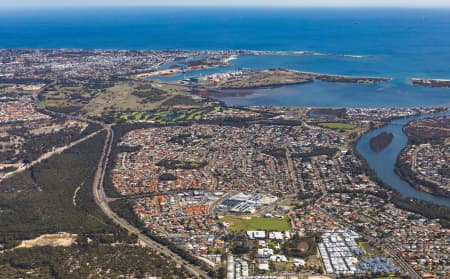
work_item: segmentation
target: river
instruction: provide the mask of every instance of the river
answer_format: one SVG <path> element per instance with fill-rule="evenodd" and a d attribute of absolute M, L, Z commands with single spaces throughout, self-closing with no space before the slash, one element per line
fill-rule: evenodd
<path fill-rule="evenodd" d="M 358 142 L 356 146 L 357 149 L 366 160 L 371 168 L 375 171 L 377 176 L 385 183 L 399 191 L 403 197 L 411 198 L 415 198 L 448 207 L 450 208 L 450 198 L 438 197 L 414 188 L 408 183 L 399 177 L 395 172 L 395 167 L 398 155 L 406 146 L 408 142 L 407 136 L 403 131 L 403 127 L 412 121 L 420 119 L 450 115 L 450 109 L 449 111 L 433 114 L 423 114 L 402 118 L 394 119 L 385 126 L 381 128 L 373 130 L 363 135 Z M 382 132 L 386 132 L 391 133 L 395 136 L 392 142 L 386 149 L 378 153 L 373 151 L 370 146 L 370 139 Z"/>

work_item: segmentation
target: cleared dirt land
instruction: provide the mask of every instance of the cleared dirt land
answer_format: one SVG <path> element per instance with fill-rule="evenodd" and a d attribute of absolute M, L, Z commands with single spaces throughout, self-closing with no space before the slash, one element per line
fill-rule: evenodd
<path fill-rule="evenodd" d="M 65 233 L 61 233 L 59 234 L 45 234 L 38 237 L 34 239 L 22 241 L 15 249 L 24 248 L 28 248 L 44 246 L 50 246 L 57 247 L 55 246 L 69 247 L 75 242 L 77 238 L 77 234 Z"/>

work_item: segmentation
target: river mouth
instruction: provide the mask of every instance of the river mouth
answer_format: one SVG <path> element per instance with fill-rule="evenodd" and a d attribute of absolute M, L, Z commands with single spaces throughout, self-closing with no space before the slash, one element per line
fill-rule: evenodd
<path fill-rule="evenodd" d="M 356 146 L 357 151 L 364 157 L 370 167 L 376 174 L 379 179 L 399 192 L 403 198 L 415 198 L 450 208 L 450 199 L 433 195 L 429 193 L 416 189 L 404 180 L 395 172 L 395 168 L 398 156 L 408 143 L 408 137 L 403 131 L 403 127 L 412 121 L 427 118 L 432 118 L 450 115 L 450 110 L 445 112 L 433 114 L 425 114 L 396 119 L 392 120 L 386 125 L 381 128 L 370 131 L 363 135 L 357 143 Z M 383 132 L 392 133 L 394 137 L 391 143 L 383 150 L 379 152 L 375 152 L 370 145 L 370 139 Z"/>

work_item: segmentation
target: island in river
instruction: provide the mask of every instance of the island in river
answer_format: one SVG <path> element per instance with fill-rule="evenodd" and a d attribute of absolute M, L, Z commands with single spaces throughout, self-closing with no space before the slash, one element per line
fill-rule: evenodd
<path fill-rule="evenodd" d="M 389 146 L 394 138 L 394 135 L 391 133 L 385 132 L 383 132 L 375 136 L 370 139 L 370 145 L 373 151 L 378 152 L 382 151 Z"/>

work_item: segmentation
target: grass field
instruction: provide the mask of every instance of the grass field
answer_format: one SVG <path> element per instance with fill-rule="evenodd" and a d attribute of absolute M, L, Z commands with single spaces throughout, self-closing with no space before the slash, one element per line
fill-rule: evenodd
<path fill-rule="evenodd" d="M 337 129 L 353 129 L 357 127 L 356 125 L 346 123 L 334 122 L 321 122 L 323 123 L 318 123 L 319 126 L 324 128 Z"/>
<path fill-rule="evenodd" d="M 290 229 L 290 225 L 289 218 L 286 216 L 282 218 L 270 218 L 254 217 L 247 219 L 239 217 L 231 216 L 227 216 L 220 219 L 222 222 L 230 224 L 229 228 L 232 231 L 241 231 L 256 230 L 279 231 L 286 231 Z"/>

